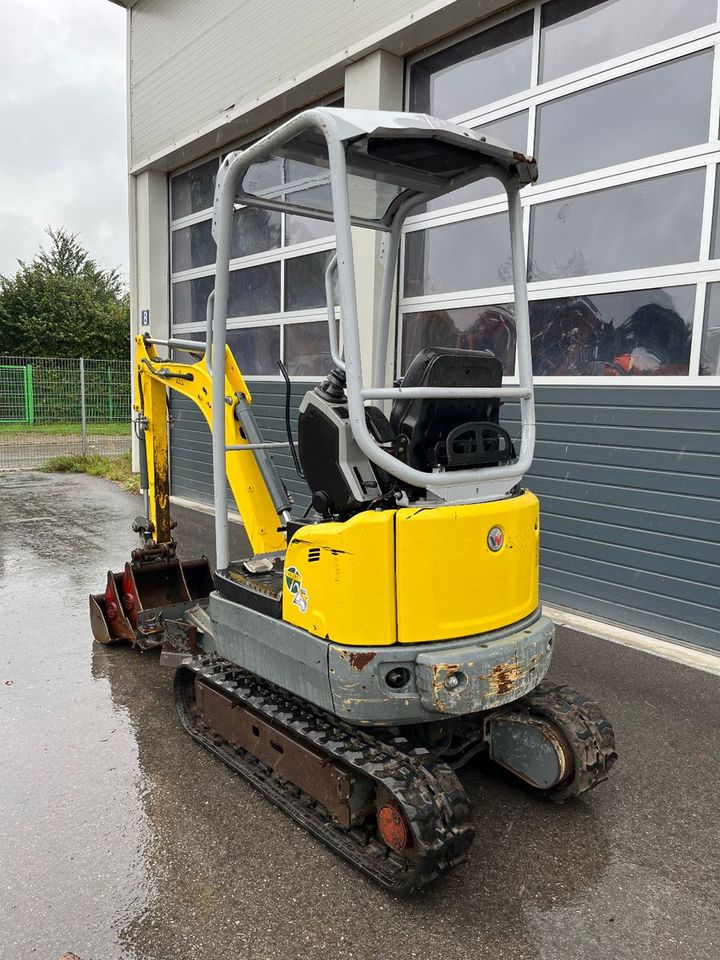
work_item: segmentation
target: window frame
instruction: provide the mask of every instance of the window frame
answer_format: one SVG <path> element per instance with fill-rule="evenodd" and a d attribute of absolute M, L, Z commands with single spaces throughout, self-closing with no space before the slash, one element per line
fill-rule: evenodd
<path fill-rule="evenodd" d="M 474 128 L 527 109 L 528 113 L 528 143 L 514 145 L 532 155 L 535 146 L 538 107 L 577 92 L 706 50 L 713 52 L 712 85 L 706 143 L 538 184 L 523 190 L 524 238 L 527 256 L 532 208 L 538 204 L 691 169 L 705 169 L 701 232 L 697 262 L 548 281 L 528 281 L 528 292 L 530 301 L 582 294 L 605 293 L 678 286 L 696 285 L 689 372 L 686 376 L 605 377 L 589 376 L 536 377 L 537 383 L 553 385 L 718 386 L 720 376 L 701 376 L 699 370 L 704 324 L 707 283 L 720 281 L 720 259 L 710 260 L 713 212 L 716 204 L 720 205 L 720 186 L 716 187 L 717 172 L 720 167 L 720 0 L 717 5 L 714 23 L 540 84 L 540 19 L 543 0 L 529 0 L 407 57 L 405 104 L 409 104 L 411 67 L 418 61 L 464 39 L 529 10 L 534 10 L 532 73 L 530 86 L 520 93 L 448 119 Z M 399 259 L 395 364 L 400 374 L 404 315 L 426 310 L 451 309 L 508 302 L 513 292 L 509 285 L 420 297 L 404 297 L 404 254 Z M 402 234 L 507 211 L 507 201 L 499 195 L 409 217 Z"/>
<path fill-rule="evenodd" d="M 285 262 L 291 259 L 336 249 L 334 233 L 322 238 L 317 238 L 286 246 L 286 213 L 281 215 L 281 229 L 280 246 L 254 254 L 230 259 L 230 271 L 251 267 L 261 264 L 278 262 L 280 266 L 280 311 L 266 314 L 228 318 L 228 330 L 260 328 L 266 326 L 280 326 L 279 359 L 285 360 L 285 330 L 288 325 L 321 321 L 327 324 L 327 311 L 325 306 L 306 310 L 285 311 Z M 172 179 L 215 159 L 218 167 L 226 154 L 254 142 L 268 130 L 254 132 L 254 133 L 233 144 L 224 146 L 221 150 L 174 169 L 167 177 L 169 223 L 168 228 L 168 284 L 171 333 L 180 337 L 205 331 L 205 320 L 176 324 L 174 319 L 173 286 L 181 282 L 214 275 L 217 267 L 214 263 L 179 271 L 172 270 L 172 237 L 174 232 L 201 222 L 211 220 L 213 212 L 212 206 L 177 219 L 172 219 Z M 249 375 L 244 378 L 250 382 L 281 382 L 282 378 L 279 372 L 273 375 Z M 343 94 L 340 90 L 319 101 L 329 105 L 336 104 Z M 323 376 L 291 377 L 307 382 L 322 382 Z M 336 305 L 335 314 L 339 319 L 339 309 Z"/>

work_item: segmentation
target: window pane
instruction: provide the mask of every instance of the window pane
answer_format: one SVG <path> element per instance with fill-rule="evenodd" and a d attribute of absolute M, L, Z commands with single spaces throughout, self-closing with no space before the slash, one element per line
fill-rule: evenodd
<path fill-rule="evenodd" d="M 582 375 L 616 376 L 688 375 L 695 286 L 591 295 L 530 302 L 530 318 L 534 374 L 539 375 L 567 376 Z"/>
<path fill-rule="evenodd" d="M 177 348 L 173 348 L 171 352 L 172 359 L 178 362 L 187 363 L 195 363 L 201 359 L 202 354 L 194 353 L 190 353 L 184 350 Z M 189 340 L 197 342 L 205 340 L 205 331 L 201 332 L 197 332 L 179 331 L 177 335 L 179 339 Z"/>
<path fill-rule="evenodd" d="M 216 177 L 219 163 L 216 158 L 177 176 L 173 177 L 171 181 L 172 218 L 177 219 L 197 212 L 204 209 L 212 207 Z"/>
<path fill-rule="evenodd" d="M 478 133 L 498 139 L 514 149 L 525 152 L 527 145 L 528 111 L 523 111 L 475 128 Z M 418 207 L 415 212 L 422 212 L 422 209 L 433 210 L 470 202 L 504 193 L 502 185 L 495 178 L 487 178 L 428 202 L 424 207 Z"/>
<path fill-rule="evenodd" d="M 547 181 L 675 150 L 707 141 L 712 77 L 712 52 L 706 51 L 597 86 L 539 107 L 537 153 L 541 179 Z"/>
<path fill-rule="evenodd" d="M 706 295 L 705 319 L 700 366 L 700 375 L 720 376 L 720 283 L 708 284 Z"/>
<path fill-rule="evenodd" d="M 280 262 L 273 262 L 230 272 L 229 282 L 228 317 L 240 317 L 280 312 Z"/>
<path fill-rule="evenodd" d="M 502 363 L 505 376 L 514 373 L 515 359 L 515 332 L 514 309 L 512 303 L 495 306 L 477 306 L 461 309 L 437 310 L 404 314 L 402 322 L 402 368 L 404 372 L 418 352 L 426 347 L 443 347 L 472 350 L 490 350 Z"/>
<path fill-rule="evenodd" d="M 692 30 L 714 21 L 716 16 L 716 0 L 591 0 L 551 0 L 541 6 L 541 81 L 544 82 Z"/>
<path fill-rule="evenodd" d="M 283 172 L 283 162 L 281 158 L 273 156 L 269 156 L 251 165 L 243 178 L 243 189 L 250 194 L 261 193 L 266 190 L 271 190 L 282 182 Z"/>
<path fill-rule="evenodd" d="M 335 253 L 331 250 L 301 257 L 288 258 L 285 262 L 285 311 L 292 311 L 325 307 L 326 303 L 325 290 L 325 271 L 328 263 Z"/>
<path fill-rule="evenodd" d="M 715 194 L 714 207 L 714 217 L 712 229 L 711 250 L 710 255 L 711 259 L 720 259 L 720 164 L 716 170 Z"/>
<path fill-rule="evenodd" d="M 216 263 L 216 246 L 211 233 L 211 221 L 207 220 L 200 223 L 177 230 L 172 231 L 172 271 L 177 272 Z"/>
<path fill-rule="evenodd" d="M 409 297 L 452 292 L 507 284 L 511 282 L 511 265 L 508 220 L 507 214 L 501 213 L 410 233 L 405 237 L 405 296 Z"/>
<path fill-rule="evenodd" d="M 207 276 L 186 281 L 179 282 L 172 285 L 173 312 L 173 324 L 182 324 L 198 322 L 206 323 L 206 313 L 207 299 L 214 289 L 214 276 Z"/>
<path fill-rule="evenodd" d="M 254 207 L 247 207 L 235 211 L 233 218 L 233 231 L 231 253 L 232 258 L 247 256 L 280 247 L 281 241 L 281 213 Z"/>
<path fill-rule="evenodd" d="M 334 235 L 334 226 L 333 222 L 312 218 L 287 214 L 285 224 L 285 245 L 291 245 Z"/>
<path fill-rule="evenodd" d="M 330 353 L 328 327 L 326 322 L 286 324 L 285 329 L 285 360 L 290 374 L 297 377 L 308 376 L 321 376 L 328 373 L 334 366 Z"/>
<path fill-rule="evenodd" d="M 529 254 L 529 279 L 544 280 L 628 270 L 660 265 L 690 262 L 698 259 L 705 170 L 691 170 L 664 177 L 637 182 L 534 206 L 531 214 Z"/>
<path fill-rule="evenodd" d="M 530 85 L 533 13 L 529 11 L 440 51 L 412 65 L 410 72 L 410 110 L 447 118 L 461 114 L 517 93 Z"/>
<path fill-rule="evenodd" d="M 233 354 L 243 376 L 277 375 L 278 371 L 277 362 L 280 356 L 280 326 L 262 326 L 242 329 L 227 330 L 227 342 Z"/>

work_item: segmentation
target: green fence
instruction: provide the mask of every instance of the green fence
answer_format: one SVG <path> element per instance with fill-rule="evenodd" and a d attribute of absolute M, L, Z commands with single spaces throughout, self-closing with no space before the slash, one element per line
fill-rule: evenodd
<path fill-rule="evenodd" d="M 130 449 L 131 378 L 129 361 L 111 361 L 82 358 L 18 357 L 0 356 L 0 469 L 38 466 L 51 456 L 78 453 L 120 453 Z"/>

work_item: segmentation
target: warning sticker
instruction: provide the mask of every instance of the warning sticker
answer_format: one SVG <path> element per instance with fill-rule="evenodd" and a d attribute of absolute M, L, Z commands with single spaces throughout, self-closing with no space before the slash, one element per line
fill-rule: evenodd
<path fill-rule="evenodd" d="M 286 569 L 285 574 L 285 585 L 293 597 L 292 603 L 299 609 L 301 613 L 306 613 L 308 608 L 308 596 L 307 592 L 303 587 L 302 575 L 296 567 L 292 566 Z"/>

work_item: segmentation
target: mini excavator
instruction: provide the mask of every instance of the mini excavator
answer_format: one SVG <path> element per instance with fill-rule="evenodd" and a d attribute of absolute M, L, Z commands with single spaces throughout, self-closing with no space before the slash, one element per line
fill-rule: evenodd
<path fill-rule="evenodd" d="M 582 794 L 604 780 L 616 757 L 613 729 L 594 700 L 547 680 L 555 626 L 541 611 L 538 588 L 539 515 L 537 498 L 521 484 L 534 456 L 535 421 L 520 190 L 538 177 L 535 160 L 464 127 L 425 115 L 321 107 L 299 114 L 251 146 L 224 157 L 216 184 L 212 229 L 217 248 L 216 283 L 208 302 L 205 342 L 137 336 L 135 343 L 135 428 L 139 439 L 146 514 L 133 523 L 142 541 L 121 573 L 108 573 L 106 589 L 90 597 L 91 628 L 100 644 L 125 640 L 175 661 L 174 692 L 179 716 L 188 733 L 333 850 L 385 887 L 395 891 L 417 890 L 465 861 L 473 839 L 471 804 L 457 772 L 481 753 L 538 794 L 560 801 Z M 226 340 L 233 217 L 238 204 L 332 221 L 337 245 L 325 273 L 331 370 L 301 401 L 295 442 L 288 423 L 288 442 L 265 442 L 254 417 L 251 394 Z M 502 364 L 490 351 L 427 347 L 415 356 L 401 380 L 388 384 L 392 304 L 403 223 L 418 206 L 487 176 L 499 180 L 507 194 L 517 347 L 517 382 L 504 385 Z M 176 390 L 199 406 L 212 433 L 216 562 L 179 559 L 171 529 L 168 464 L 168 390 Z M 363 228 L 382 232 L 382 284 L 371 357 L 362 355 L 353 254 L 353 235 Z M 311 495 L 311 509 L 299 520 L 272 458 L 274 448 L 290 448 Z M 253 555 L 232 560 L 229 550 L 228 492 L 238 506 Z M 498 417 L 504 400 L 519 408 L 520 435 L 515 441 Z M 267 167 L 284 172 L 268 184 Z"/>

